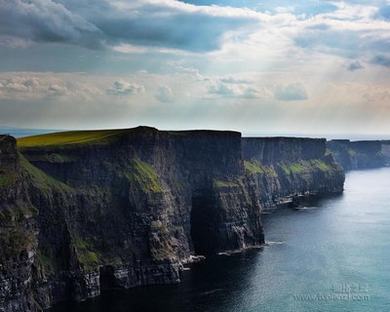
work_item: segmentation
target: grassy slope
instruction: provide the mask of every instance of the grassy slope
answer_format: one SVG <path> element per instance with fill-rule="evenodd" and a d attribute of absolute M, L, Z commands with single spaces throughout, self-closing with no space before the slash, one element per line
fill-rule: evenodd
<path fill-rule="evenodd" d="M 94 130 L 76 131 L 72 131 L 53 133 L 41 135 L 32 136 L 20 138 L 17 141 L 18 147 L 23 148 L 37 147 L 50 146 L 57 146 L 75 144 L 101 143 L 103 144 L 109 142 L 113 138 L 119 135 L 126 133 L 130 131 L 130 129 L 118 129 L 116 130 Z"/>

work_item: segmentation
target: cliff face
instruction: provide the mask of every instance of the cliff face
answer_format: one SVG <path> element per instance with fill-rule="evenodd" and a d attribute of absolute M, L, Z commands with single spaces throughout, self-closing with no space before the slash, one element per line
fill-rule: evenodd
<path fill-rule="evenodd" d="M 387 141 L 382 141 L 382 153 L 384 157 L 386 166 L 390 166 L 390 141 L 386 140 Z"/>
<path fill-rule="evenodd" d="M 328 148 L 334 156 L 336 161 L 346 170 L 377 168 L 382 167 L 386 165 L 386 158 L 385 154 L 383 150 L 383 145 L 384 145 L 382 141 L 358 141 L 352 142 L 348 140 L 332 140 L 327 143 Z"/>
<path fill-rule="evenodd" d="M 0 136 L 0 311 L 38 311 L 64 299 L 81 300 L 99 295 L 103 288 L 176 283 L 180 281 L 180 273 L 183 263 L 191 261 L 192 255 L 205 255 L 261 245 L 264 241 L 261 220 L 262 208 L 276 205 L 283 198 L 296 194 L 342 192 L 344 176 L 331 157 L 325 156 L 325 142 L 303 139 L 241 139 L 241 134 L 234 132 L 200 131 L 165 132 L 150 128 L 141 127 L 113 133 L 100 134 L 98 139 L 84 136 L 77 143 L 61 144 L 21 144 L 19 153 L 16 148 L 14 138 Z M 45 137 L 45 142 L 69 137 L 74 134 Z"/>
<path fill-rule="evenodd" d="M 342 192 L 345 178 L 344 173 L 341 168 L 335 162 L 331 155 L 326 154 L 326 139 L 290 138 L 281 138 L 242 138 L 242 144 L 244 163 L 248 178 L 263 202 L 263 206 L 271 208 L 277 203 L 281 203 L 295 201 L 301 196 L 308 195 L 329 194 Z"/>

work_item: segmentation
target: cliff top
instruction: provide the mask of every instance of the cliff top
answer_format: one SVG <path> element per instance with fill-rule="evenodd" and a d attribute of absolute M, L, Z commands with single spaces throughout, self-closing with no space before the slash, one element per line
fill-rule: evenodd
<path fill-rule="evenodd" d="M 277 136 L 260 136 L 258 137 L 244 137 L 241 139 L 249 141 L 254 140 L 256 140 L 277 141 L 289 141 L 293 140 L 298 141 L 309 141 L 307 140 L 314 141 L 323 141 L 327 140 L 324 138 L 320 138 L 304 137 L 297 137 Z"/>
<path fill-rule="evenodd" d="M 102 142 L 108 142 L 114 137 L 130 132 L 133 129 L 120 129 L 116 130 L 94 130 L 72 131 L 60 132 L 26 137 L 20 138 L 17 141 L 18 146 L 24 148 L 33 147 L 54 146 L 74 144 L 82 144 Z"/>
<path fill-rule="evenodd" d="M 156 128 L 141 126 L 135 128 L 121 129 L 90 130 L 83 130 L 59 132 L 25 137 L 17 139 L 18 148 L 56 147 L 85 144 L 107 144 L 113 142 L 116 138 L 133 133 L 159 132 L 177 136 L 200 135 L 200 136 L 207 135 L 230 135 L 241 136 L 240 132 L 228 131 L 206 130 L 165 131 L 160 131 Z"/>

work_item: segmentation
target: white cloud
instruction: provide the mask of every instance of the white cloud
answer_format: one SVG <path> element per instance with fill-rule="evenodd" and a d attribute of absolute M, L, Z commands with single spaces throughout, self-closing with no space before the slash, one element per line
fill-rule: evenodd
<path fill-rule="evenodd" d="M 136 83 L 132 83 L 121 80 L 116 80 L 118 81 L 114 81 L 111 87 L 107 89 L 107 93 L 111 95 L 123 96 L 126 95 L 133 95 L 145 92 L 145 87 Z"/>
<path fill-rule="evenodd" d="M 300 83 L 293 83 L 283 86 L 277 86 L 274 94 L 276 99 L 282 101 L 298 101 L 307 100 L 308 98 L 306 90 L 304 86 Z"/>
<path fill-rule="evenodd" d="M 242 79 L 228 77 L 226 78 L 221 78 L 211 82 L 208 88 L 209 97 L 216 97 L 235 98 L 248 99 L 269 98 L 271 93 L 268 89 L 264 87 L 260 87 L 252 86 L 250 81 Z"/>
<path fill-rule="evenodd" d="M 155 97 L 161 102 L 166 103 L 171 102 L 174 100 L 174 96 L 171 88 L 167 86 L 160 86 L 156 92 Z"/>
<path fill-rule="evenodd" d="M 101 94 L 100 89 L 93 84 L 80 80 L 80 74 L 65 74 L 61 75 L 49 73 L 30 73 L 6 73 L 0 74 L 0 99 L 19 100 L 26 100 L 43 99 L 49 97 L 62 97 L 68 99 L 73 97 L 88 98 L 92 96 L 97 96 Z M 73 78 L 77 76 L 77 81 Z"/>

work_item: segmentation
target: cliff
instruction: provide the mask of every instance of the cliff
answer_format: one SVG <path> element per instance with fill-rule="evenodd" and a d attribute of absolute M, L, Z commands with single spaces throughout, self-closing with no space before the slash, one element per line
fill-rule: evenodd
<path fill-rule="evenodd" d="M 242 145 L 244 164 L 247 175 L 260 198 L 265 208 L 273 208 L 276 203 L 293 203 L 298 201 L 300 197 L 313 195 L 338 193 L 342 191 L 345 178 L 344 173 L 341 168 L 335 162 L 332 155 L 326 154 L 326 139 L 292 138 L 276 137 L 274 138 L 242 138 Z"/>
<path fill-rule="evenodd" d="M 264 241 L 261 219 L 262 209 L 276 205 L 283 198 L 300 194 L 342 192 L 344 176 L 331 157 L 325 155 L 325 142 L 306 139 L 241 139 L 240 133 L 225 131 L 183 131 L 179 132 L 159 131 L 153 128 L 140 127 L 134 129 L 99 131 L 81 131 L 51 134 L 20 139 L 17 148 L 15 139 L 6 135 L 0 138 L 0 311 L 39 311 L 59 301 L 70 299 L 81 300 L 99 295 L 104 288 L 179 283 L 182 265 L 192 260 L 194 255 L 208 255 L 231 250 L 239 250 L 261 245 Z"/>
<path fill-rule="evenodd" d="M 382 155 L 384 156 L 385 162 L 385 166 L 390 166 L 390 141 L 388 140 L 384 141 L 382 141 Z"/>
<path fill-rule="evenodd" d="M 338 140 L 332 140 L 327 143 L 328 150 L 334 155 L 336 161 L 346 170 L 364 169 L 377 168 L 385 166 L 387 161 L 385 156 L 386 152 L 383 148 L 386 149 L 386 145 L 381 141 L 360 141 Z"/>

